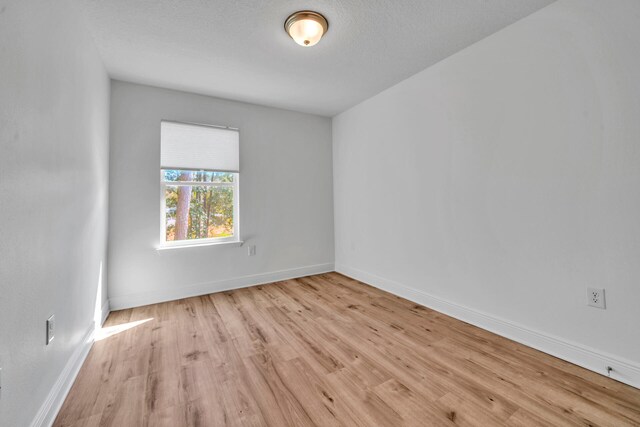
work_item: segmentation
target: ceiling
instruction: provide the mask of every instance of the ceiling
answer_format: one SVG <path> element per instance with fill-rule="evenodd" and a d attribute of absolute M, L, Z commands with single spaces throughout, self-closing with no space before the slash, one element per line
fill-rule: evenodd
<path fill-rule="evenodd" d="M 337 114 L 541 8 L 553 2 L 548 0 L 235 0 L 73 0 L 87 20 L 107 69 L 112 78 L 329 116 Z M 329 31 L 317 46 L 307 48 L 297 46 L 284 31 L 283 24 L 289 13 L 309 8 L 324 14 L 329 22 Z"/>

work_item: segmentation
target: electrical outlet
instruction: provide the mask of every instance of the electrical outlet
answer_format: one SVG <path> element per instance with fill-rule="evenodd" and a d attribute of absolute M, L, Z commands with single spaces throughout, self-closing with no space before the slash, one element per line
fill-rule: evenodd
<path fill-rule="evenodd" d="M 255 256 L 256 254 L 256 246 L 254 245 L 249 245 L 248 248 L 248 255 L 251 256 Z"/>
<path fill-rule="evenodd" d="M 588 305 L 594 307 L 604 309 L 606 308 L 605 303 L 605 290 L 598 288 L 588 288 L 587 291 Z"/>
<path fill-rule="evenodd" d="M 54 338 L 55 334 L 55 316 L 53 315 L 47 319 L 46 324 L 46 345 L 49 345 Z"/>

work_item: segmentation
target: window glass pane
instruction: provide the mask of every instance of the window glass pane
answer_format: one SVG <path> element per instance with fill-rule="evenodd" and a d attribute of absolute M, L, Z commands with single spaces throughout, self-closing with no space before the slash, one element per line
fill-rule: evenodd
<path fill-rule="evenodd" d="M 187 240 L 210 238 L 232 237 L 234 228 L 233 223 L 234 194 L 233 187 L 187 186 L 176 186 L 166 185 L 165 192 L 166 241 Z"/>
<path fill-rule="evenodd" d="M 182 181 L 211 182 L 217 183 L 232 182 L 234 181 L 234 173 L 224 172 L 200 171 L 172 170 L 168 169 L 162 169 L 164 180 L 169 182 Z"/>

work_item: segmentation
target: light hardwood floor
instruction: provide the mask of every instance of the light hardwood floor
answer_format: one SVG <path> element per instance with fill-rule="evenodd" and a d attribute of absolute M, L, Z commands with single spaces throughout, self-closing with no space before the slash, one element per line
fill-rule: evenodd
<path fill-rule="evenodd" d="M 354 426 L 442 426 L 463 425 L 486 426 L 576 426 L 640 426 L 640 390 L 625 385 L 335 273 L 331 273 L 111 313 L 103 331 L 114 334 L 95 343 L 54 425 L 59 426 L 222 426 L 226 425 L 277 426 L 335 425 Z M 130 327 L 121 332 L 109 330 Z"/>

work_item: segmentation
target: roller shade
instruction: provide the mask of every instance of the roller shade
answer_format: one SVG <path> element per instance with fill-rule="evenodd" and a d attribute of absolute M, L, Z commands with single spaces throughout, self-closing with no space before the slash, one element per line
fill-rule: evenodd
<path fill-rule="evenodd" d="M 161 169 L 201 170 L 235 172 L 239 172 L 239 132 L 235 130 L 204 125 L 190 124 L 167 121 L 161 121 Z"/>

